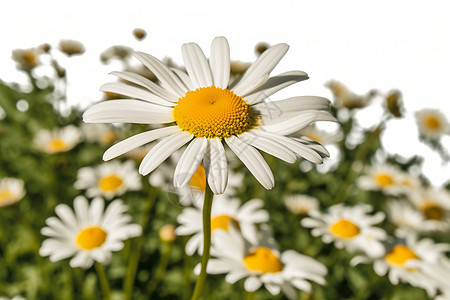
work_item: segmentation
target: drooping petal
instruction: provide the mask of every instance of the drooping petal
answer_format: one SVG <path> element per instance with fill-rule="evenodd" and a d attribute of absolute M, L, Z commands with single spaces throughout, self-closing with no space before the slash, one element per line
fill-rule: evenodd
<path fill-rule="evenodd" d="M 179 78 L 186 86 L 191 91 L 196 89 L 196 88 L 192 82 L 188 74 L 181 70 L 176 68 L 171 68 L 171 69 Z"/>
<path fill-rule="evenodd" d="M 193 83 L 196 88 L 207 87 L 213 85 L 213 82 L 210 68 L 207 60 L 202 50 L 197 44 L 193 43 L 188 43 L 182 45 L 182 53 L 185 64 L 186 69 Z"/>
<path fill-rule="evenodd" d="M 213 77 L 213 82 L 214 86 L 225 89 L 228 86 L 230 73 L 230 51 L 228 43 L 225 37 L 216 37 L 213 41 L 211 45 L 210 64 L 211 70 Z"/>
<path fill-rule="evenodd" d="M 178 162 L 175 171 L 173 181 L 174 186 L 178 188 L 183 186 L 188 183 L 188 182 L 196 171 L 201 163 L 207 149 L 208 142 L 207 138 L 195 138 L 188 146 L 183 153 Z"/>
<path fill-rule="evenodd" d="M 224 147 L 223 146 L 221 141 L 217 137 L 209 140 L 209 146 L 208 150 L 205 155 L 204 160 L 205 170 L 208 182 L 209 185 L 214 194 L 220 194 L 224 193 L 228 182 L 228 165 Z"/>
<path fill-rule="evenodd" d="M 275 142 L 274 141 L 263 136 L 257 134 L 258 132 L 257 130 L 250 132 L 245 132 L 237 137 L 250 145 L 289 163 L 294 163 L 297 158 L 294 152 L 293 152 L 283 145 Z"/>
<path fill-rule="evenodd" d="M 158 105 L 167 106 L 173 106 L 176 104 L 168 101 L 149 91 L 139 87 L 133 86 L 129 84 L 122 82 L 113 82 L 104 84 L 100 88 L 100 90 L 106 92 L 110 92 L 126 96 L 132 98 L 144 100 Z"/>

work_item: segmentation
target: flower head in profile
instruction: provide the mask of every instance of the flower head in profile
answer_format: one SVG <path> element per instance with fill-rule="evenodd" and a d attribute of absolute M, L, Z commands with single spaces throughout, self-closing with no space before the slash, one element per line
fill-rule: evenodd
<path fill-rule="evenodd" d="M 176 68 L 169 68 L 153 56 L 140 52 L 133 53 L 160 80 L 157 84 L 137 74 L 128 72 L 113 72 L 113 74 L 130 83 L 121 82 L 109 83 L 102 86 L 102 90 L 124 95 L 132 99 L 104 101 L 88 109 L 83 116 L 86 123 L 116 123 L 164 124 L 168 126 L 138 134 L 114 145 L 106 151 L 103 158 L 109 160 L 140 146 L 158 140 L 157 144 L 149 151 L 139 167 L 139 172 L 143 175 L 149 174 L 177 150 L 187 145 L 176 166 L 173 178 L 174 186 L 181 187 L 187 184 L 202 162 L 206 171 L 208 184 L 216 195 L 224 192 L 227 184 L 228 164 L 224 146 L 226 144 L 265 188 L 270 189 L 274 186 L 274 177 L 268 165 L 258 149 L 290 163 L 296 162 L 297 155 L 319 164 L 328 153 L 320 144 L 299 138 L 292 138 L 287 136 L 317 121 L 336 121 L 329 112 L 329 100 L 321 97 L 300 96 L 278 101 L 269 101 L 269 97 L 285 87 L 308 78 L 306 73 L 299 71 L 289 71 L 270 78 L 270 73 L 288 50 L 287 44 L 278 44 L 268 49 L 235 81 L 230 82 L 230 53 L 227 40 L 223 37 L 217 37 L 212 43 L 209 61 L 196 43 L 183 44 L 182 51 L 186 72 Z"/>
<path fill-rule="evenodd" d="M 122 162 L 116 161 L 104 163 L 96 167 L 86 167 L 82 168 L 78 171 L 77 180 L 74 185 L 77 189 L 86 189 L 86 195 L 91 198 L 99 196 L 103 196 L 107 199 L 112 199 L 112 198 L 123 194 L 127 191 L 140 190 L 142 186 L 141 178 L 137 172 L 134 162 L 129 160 L 130 161 Z"/>
<path fill-rule="evenodd" d="M 380 276 L 385 276 L 387 273 L 390 282 L 395 285 L 401 282 L 409 283 L 413 286 L 425 289 L 430 297 L 433 297 L 439 289 L 448 287 L 448 274 L 450 274 L 450 261 L 444 253 L 450 251 L 450 244 L 436 244 L 430 239 L 424 239 L 418 240 L 416 235 L 410 231 L 404 238 L 393 241 L 388 245 L 384 254 L 379 257 L 372 258 L 362 255 L 354 257 L 351 261 L 352 266 L 361 263 L 373 263 L 374 271 Z"/>
<path fill-rule="evenodd" d="M 287 250 L 280 254 L 276 247 L 266 242 L 272 238 L 267 231 L 260 232 L 259 238 L 256 244 L 248 243 L 239 232 L 234 225 L 230 224 L 229 231 L 219 230 L 212 238 L 212 246 L 211 253 L 213 258 L 209 260 L 207 267 L 207 272 L 211 274 L 227 274 L 225 279 L 228 283 L 233 284 L 239 280 L 245 278 L 244 285 L 245 290 L 251 292 L 258 290 L 263 285 L 272 295 L 276 295 L 282 292 L 290 299 L 297 299 L 297 289 L 310 293 L 312 288 L 311 281 L 321 284 L 325 284 L 324 278 L 327 273 L 327 268 L 316 260 L 308 256 L 303 255 L 293 250 Z M 198 267 L 194 271 L 198 271 Z"/>
<path fill-rule="evenodd" d="M 12 52 L 12 59 L 17 62 L 17 68 L 23 70 L 28 71 L 33 69 L 42 63 L 41 62 L 39 58 L 39 57 L 41 53 L 40 49 L 36 48 L 31 48 L 29 49 L 17 49 Z"/>
<path fill-rule="evenodd" d="M 441 136 L 450 133 L 450 125 L 445 116 L 442 112 L 436 109 L 423 109 L 415 113 L 415 114 L 418 127 L 420 135 L 427 139 L 432 140 L 439 140 Z"/>
<path fill-rule="evenodd" d="M 310 211 L 319 209 L 319 201 L 314 197 L 306 195 L 299 194 L 295 195 L 288 196 L 284 198 L 284 202 L 286 206 L 293 214 L 298 215 L 305 215 L 309 213 Z"/>
<path fill-rule="evenodd" d="M 68 56 L 79 55 L 84 53 L 85 51 L 84 45 L 80 42 L 75 40 L 65 39 L 67 40 L 61 40 L 59 43 L 59 50 L 64 53 Z"/>
<path fill-rule="evenodd" d="M 67 126 L 62 128 L 56 128 L 50 131 L 44 129 L 39 131 L 36 136 L 34 140 L 35 145 L 40 149 L 48 154 L 52 154 L 69 151 L 81 142 L 82 136 L 80 129 L 72 125 Z"/>
<path fill-rule="evenodd" d="M 0 207 L 3 207 L 15 204 L 23 198 L 25 194 L 24 184 L 23 180 L 16 178 L 12 178 L 6 177 L 0 179 Z"/>
<path fill-rule="evenodd" d="M 375 91 L 370 91 L 364 95 L 360 95 L 355 93 L 350 90 L 342 83 L 335 80 L 332 80 L 326 83 L 326 85 L 331 91 L 334 97 L 335 105 L 339 107 L 345 107 L 349 109 L 356 109 L 365 107 L 369 105 L 375 95 Z"/>
<path fill-rule="evenodd" d="M 84 197 L 80 196 L 74 199 L 74 211 L 65 204 L 60 204 L 56 206 L 55 211 L 58 217 L 51 217 L 46 220 L 47 227 L 42 228 L 41 233 L 45 236 L 49 237 L 43 243 L 39 251 L 40 256 L 49 256 L 52 262 L 58 261 L 73 256 L 69 263 L 71 267 L 89 268 L 95 261 L 106 265 L 111 260 L 112 252 L 121 250 L 124 246 L 123 241 L 129 238 L 135 237 L 140 235 L 142 230 L 139 224 L 130 224 L 131 217 L 126 214 L 127 206 L 123 204 L 121 200 L 114 200 L 104 209 L 104 201 L 100 198 L 95 198 L 90 205 Z"/>
<path fill-rule="evenodd" d="M 269 221 L 269 213 L 263 209 L 263 201 L 260 199 L 253 199 L 248 201 L 241 205 L 240 200 L 236 198 L 230 199 L 223 195 L 218 195 L 214 197 L 211 214 L 211 231 L 213 236 L 218 230 L 229 230 L 231 223 L 235 225 L 245 238 L 252 242 L 256 242 L 256 224 L 260 224 Z M 202 215 L 203 202 L 198 202 L 194 203 L 198 206 L 195 208 L 185 208 L 177 219 L 180 224 L 176 230 L 177 235 L 193 235 L 186 245 L 186 254 L 193 255 L 197 250 L 201 255 L 203 252 L 203 238 Z"/>
<path fill-rule="evenodd" d="M 314 210 L 309 213 L 310 217 L 302 220 L 301 225 L 305 227 L 312 228 L 312 236 L 322 236 L 323 242 L 328 243 L 334 242 L 335 246 L 339 248 L 345 248 L 350 251 L 360 250 L 370 256 L 376 256 L 382 254 L 384 249 L 381 241 L 387 238 L 387 234 L 383 229 L 372 226 L 381 222 L 385 217 L 383 213 L 379 212 L 373 215 L 368 214 L 373 210 L 371 206 L 365 204 L 361 204 L 351 207 L 347 207 L 341 204 L 337 204 L 330 207 L 326 213 L 322 213 Z"/>

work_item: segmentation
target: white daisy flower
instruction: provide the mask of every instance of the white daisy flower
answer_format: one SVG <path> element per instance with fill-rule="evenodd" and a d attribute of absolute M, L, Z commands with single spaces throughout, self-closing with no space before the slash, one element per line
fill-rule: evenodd
<path fill-rule="evenodd" d="M 39 131 L 36 136 L 34 142 L 37 147 L 43 151 L 49 154 L 64 152 L 68 151 L 75 147 L 80 142 L 82 137 L 81 132 L 78 128 L 73 125 L 70 125 L 65 127 L 53 129 L 52 131 L 46 130 L 44 129 Z"/>
<path fill-rule="evenodd" d="M 297 289 L 310 293 L 312 287 L 310 281 L 320 284 L 325 284 L 324 276 L 328 273 L 326 267 L 312 258 L 298 253 L 293 250 L 288 250 L 280 254 L 275 248 L 267 246 L 264 244 L 248 245 L 235 227 L 231 225 L 228 231 L 220 230 L 212 237 L 212 246 L 211 253 L 214 258 L 210 259 L 207 266 L 207 272 L 211 274 L 220 274 L 227 273 L 225 279 L 228 283 L 233 284 L 239 280 L 245 278 L 244 287 L 246 291 L 252 292 L 257 290 L 263 285 L 273 295 L 277 295 L 281 291 L 290 299 L 297 299 Z M 270 237 L 263 235 L 261 241 L 269 239 Z M 198 265 L 195 270 L 198 274 L 199 266 Z"/>
<path fill-rule="evenodd" d="M 374 97 L 376 92 L 370 91 L 365 95 L 359 95 L 355 93 L 350 90 L 343 84 L 334 80 L 330 80 L 332 81 L 327 82 L 325 86 L 330 89 L 333 94 L 336 106 L 341 107 L 345 107 L 351 109 L 362 108 L 368 106 Z"/>
<path fill-rule="evenodd" d="M 448 280 L 450 272 L 450 260 L 445 256 L 445 252 L 450 251 L 450 244 L 436 244 L 430 239 L 417 240 L 417 236 L 411 232 L 405 238 L 399 241 L 390 246 L 383 256 L 374 259 L 363 256 L 357 256 L 352 259 L 351 264 L 356 265 L 360 263 L 369 263 L 373 262 L 375 272 L 380 276 L 385 276 L 388 272 L 388 277 L 391 283 L 396 285 L 400 282 L 405 282 L 417 287 L 425 289 L 430 297 L 433 297 L 439 289 L 448 287 Z"/>
<path fill-rule="evenodd" d="M 424 218 L 423 229 L 429 231 L 438 231 L 445 232 L 450 229 L 450 192 L 442 188 L 432 187 L 428 187 L 426 188 L 418 189 L 409 195 L 409 199 L 413 204 L 422 214 Z"/>
<path fill-rule="evenodd" d="M 309 228 L 313 228 L 311 232 L 313 236 L 322 236 L 323 243 L 329 243 L 333 242 L 337 248 L 345 248 L 350 251 L 359 250 L 364 252 L 370 256 L 378 256 L 384 252 L 384 248 L 381 241 L 387 238 L 387 234 L 383 229 L 372 226 L 384 220 L 384 213 L 379 212 L 374 215 L 368 215 L 372 210 L 371 205 L 361 204 L 351 207 L 347 207 L 341 204 L 337 204 L 330 207 L 327 213 L 323 213 L 313 210 L 308 213 L 311 218 L 305 218 L 301 221 L 301 225 Z"/>
<path fill-rule="evenodd" d="M 270 189 L 274 186 L 274 176 L 257 148 L 292 164 L 298 155 L 319 164 L 328 153 L 323 146 L 303 139 L 285 137 L 317 121 L 337 121 L 329 112 L 329 100 L 321 97 L 300 96 L 277 101 L 278 112 L 273 114 L 271 102 L 265 102 L 271 95 L 285 87 L 308 78 L 306 73 L 299 71 L 292 71 L 269 77 L 270 73 L 288 50 L 287 44 L 278 44 L 265 51 L 236 81 L 230 82 L 230 62 L 228 41 L 223 37 L 217 37 L 212 43 L 209 61 L 196 43 L 183 44 L 182 51 L 187 73 L 176 68 L 171 69 L 152 56 L 141 52 L 133 54 L 156 75 L 161 84 L 156 84 L 136 74 L 127 72 L 112 72 L 121 79 L 130 81 L 133 85 L 122 82 L 109 83 L 102 86 L 101 90 L 121 94 L 136 99 L 112 100 L 96 104 L 84 113 L 84 121 L 90 123 L 112 123 L 116 122 L 150 124 L 167 124 L 168 126 L 139 134 L 129 138 L 113 146 L 106 151 L 103 158 L 109 160 L 142 145 L 161 139 L 149 152 L 140 165 L 139 172 L 143 175 L 149 174 L 174 152 L 188 144 L 176 167 L 173 179 L 175 187 L 181 187 L 188 183 L 200 164 L 204 163 L 209 185 L 215 194 L 224 193 L 227 183 L 228 165 L 223 144 L 223 140 L 265 188 Z"/>
<path fill-rule="evenodd" d="M 59 47 L 60 51 L 64 53 L 68 56 L 79 55 L 84 53 L 85 49 L 84 45 L 80 42 L 75 40 L 65 39 L 67 40 L 61 40 L 59 43 Z"/>
<path fill-rule="evenodd" d="M 122 163 L 118 161 L 115 161 L 104 163 L 96 167 L 84 167 L 78 170 L 77 179 L 74 185 L 76 189 L 86 189 L 86 195 L 91 198 L 99 196 L 102 196 L 109 200 L 116 196 L 122 195 L 127 191 L 133 191 L 140 190 L 142 187 L 141 178 L 137 171 L 133 161 L 127 161 Z"/>
<path fill-rule="evenodd" d="M 112 128 L 111 127 L 104 124 L 82 124 L 81 129 L 85 138 L 86 138 L 86 141 L 91 142 L 96 142 L 101 144 L 102 145 L 109 145 L 113 143 L 116 139 L 117 138 L 116 134 Z"/>
<path fill-rule="evenodd" d="M 357 179 L 357 183 L 360 188 L 364 190 L 381 191 L 387 194 L 392 195 L 399 195 L 405 191 L 405 187 L 403 186 L 401 181 L 403 172 L 397 167 L 393 165 L 387 164 L 375 164 L 366 169 L 366 174 L 361 176 Z"/>
<path fill-rule="evenodd" d="M 231 199 L 223 195 L 218 195 L 213 198 L 211 214 L 211 231 L 213 237 L 218 229 L 228 231 L 230 223 L 233 223 L 242 233 L 245 238 L 252 242 L 256 242 L 256 229 L 255 225 L 269 221 L 269 213 L 261 208 L 265 205 L 261 199 L 253 199 L 248 201 L 241 205 L 241 201 L 237 198 Z M 186 254 L 193 255 L 197 250 L 199 254 L 203 254 L 203 241 L 202 202 L 194 203 L 198 206 L 194 208 L 185 208 L 178 217 L 177 220 L 181 225 L 176 228 L 176 235 L 193 235 L 186 245 Z"/>
<path fill-rule="evenodd" d="M 73 256 L 69 263 L 71 267 L 89 268 L 96 261 L 102 264 L 107 264 L 111 260 L 112 252 L 121 250 L 124 246 L 123 241 L 129 238 L 140 236 L 142 230 L 139 224 L 130 224 L 131 217 L 125 213 L 128 207 L 120 200 L 113 200 L 104 211 L 104 200 L 100 198 L 95 198 L 90 205 L 84 197 L 80 196 L 74 199 L 74 212 L 65 204 L 56 205 L 55 211 L 58 217 L 51 217 L 46 220 L 47 227 L 41 228 L 41 234 L 50 237 L 43 242 L 39 252 L 40 256 L 50 256 L 50 261 L 55 262 Z"/>
<path fill-rule="evenodd" d="M 419 133 L 426 138 L 432 140 L 437 140 L 443 135 L 450 133 L 450 125 L 445 116 L 442 112 L 436 109 L 423 109 L 415 113 L 417 125 L 418 125 Z"/>
<path fill-rule="evenodd" d="M 446 288 L 444 288 L 442 289 L 442 293 L 434 298 L 434 300 L 450 300 L 450 287 Z"/>
<path fill-rule="evenodd" d="M 424 230 L 423 224 L 425 220 L 421 212 L 414 208 L 410 203 L 406 201 L 396 200 L 390 199 L 387 204 L 388 208 L 388 215 L 391 222 L 397 226 L 401 230 L 407 229 L 405 230 L 411 229 L 417 232 L 420 232 Z"/>
<path fill-rule="evenodd" d="M 5 178 L 0 179 L 0 207 L 8 206 L 16 203 L 23 198 L 25 194 L 24 183 L 21 179 L 5 177 Z"/>
<path fill-rule="evenodd" d="M 32 48 L 28 49 L 16 49 L 12 51 L 12 59 L 17 62 L 17 68 L 23 70 L 30 70 L 41 64 L 41 61 L 39 57 L 41 53 L 40 49 L 36 48 Z"/>
<path fill-rule="evenodd" d="M 293 214 L 298 215 L 304 215 L 308 214 L 311 210 L 318 210 L 319 208 L 319 201 L 314 197 L 308 195 L 304 195 L 299 194 L 295 195 L 287 196 L 284 198 L 284 202 L 286 206 Z"/>

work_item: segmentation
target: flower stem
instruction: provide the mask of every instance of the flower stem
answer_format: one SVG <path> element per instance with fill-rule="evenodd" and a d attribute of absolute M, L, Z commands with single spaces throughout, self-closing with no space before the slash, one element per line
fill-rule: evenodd
<path fill-rule="evenodd" d="M 210 254 L 211 238 L 211 213 L 212 203 L 214 195 L 209 186 L 207 182 L 206 183 L 205 196 L 204 200 L 203 209 L 203 239 L 204 248 L 202 257 L 201 262 L 201 270 L 196 283 L 193 295 L 192 294 L 191 300 L 197 300 L 200 296 L 203 289 L 204 284 L 206 277 L 206 273 L 207 265 L 209 258 Z"/>
<path fill-rule="evenodd" d="M 95 267 L 100 283 L 102 290 L 104 294 L 104 299 L 106 300 L 110 300 L 111 298 L 111 294 L 110 287 L 108 281 L 103 265 L 97 262 L 94 263 Z"/>
<path fill-rule="evenodd" d="M 143 244 L 145 236 L 145 228 L 147 227 L 150 217 L 150 211 L 153 206 L 155 198 L 155 188 L 151 188 L 148 196 L 146 201 L 143 206 L 141 225 L 143 231 L 142 235 L 135 240 L 135 246 L 133 247 L 129 256 L 129 261 L 126 276 L 124 282 L 124 300 L 130 300 L 132 297 L 133 288 L 135 279 L 141 251 Z"/>
<path fill-rule="evenodd" d="M 155 272 L 154 278 L 153 278 L 149 284 L 148 292 L 148 296 L 150 296 L 154 293 L 158 286 L 162 281 L 168 265 L 170 257 L 171 251 L 171 242 L 163 242 L 161 252 L 161 258 L 158 266 Z"/>

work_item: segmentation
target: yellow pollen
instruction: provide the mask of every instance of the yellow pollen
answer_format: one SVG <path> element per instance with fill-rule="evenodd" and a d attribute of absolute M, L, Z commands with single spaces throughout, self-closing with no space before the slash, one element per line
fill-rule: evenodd
<path fill-rule="evenodd" d="M 437 118 L 433 116 L 427 116 L 424 121 L 427 128 L 432 130 L 436 130 L 440 128 L 440 120 Z"/>
<path fill-rule="evenodd" d="M 360 231 L 359 227 L 352 222 L 348 220 L 344 219 L 341 219 L 334 223 L 334 224 L 330 225 L 330 230 L 332 234 L 340 238 L 346 239 L 350 239 L 358 235 L 359 235 Z"/>
<path fill-rule="evenodd" d="M 98 185 L 99 189 L 105 192 L 109 192 L 114 191 L 119 188 L 123 184 L 123 180 L 115 174 L 111 174 L 103 177 L 98 181 Z"/>
<path fill-rule="evenodd" d="M 445 216 L 445 213 L 442 207 L 431 201 L 426 201 L 424 205 L 422 207 L 423 215 L 424 215 L 426 219 L 435 220 L 440 221 L 438 220 L 443 220 Z"/>
<path fill-rule="evenodd" d="M 13 192 L 12 194 L 10 190 L 4 190 L 0 191 L 0 203 L 5 202 L 3 201 L 8 201 L 12 198 L 14 197 Z"/>
<path fill-rule="evenodd" d="M 54 138 L 56 139 L 52 139 L 49 144 L 48 147 L 51 152 L 61 152 L 66 151 L 68 147 L 66 143 L 63 139 L 59 138 Z"/>
<path fill-rule="evenodd" d="M 404 245 L 398 244 L 392 249 L 392 251 L 385 256 L 385 260 L 391 265 L 399 267 L 404 267 L 404 265 L 408 260 L 415 259 L 419 259 L 419 258 L 411 249 Z M 414 270 L 409 268 L 408 268 L 408 270 Z"/>
<path fill-rule="evenodd" d="M 191 178 L 189 182 L 189 185 L 200 190 L 205 191 L 206 187 L 206 173 L 203 164 L 200 164 L 193 176 Z"/>
<path fill-rule="evenodd" d="M 76 237 L 76 243 L 79 248 L 86 250 L 92 250 L 92 249 L 100 247 L 106 240 L 107 234 L 101 227 L 97 226 L 90 226 L 92 227 L 87 227 L 81 230 Z"/>
<path fill-rule="evenodd" d="M 211 219 L 211 232 L 212 232 L 217 229 L 221 229 L 227 231 L 228 231 L 229 227 L 229 223 L 232 222 L 238 230 L 239 228 L 240 230 L 239 222 L 234 218 L 230 216 L 226 215 L 219 215 Z"/>
<path fill-rule="evenodd" d="M 376 182 L 380 187 L 384 187 L 392 185 L 394 182 L 394 181 L 391 175 L 387 173 L 378 173 L 374 175 L 374 179 Z"/>
<path fill-rule="evenodd" d="M 188 91 L 184 97 L 180 98 L 173 110 L 173 116 L 178 126 L 182 129 L 192 134 L 196 137 L 217 138 L 228 138 L 234 135 L 239 135 L 258 125 L 259 117 L 252 111 L 250 106 L 244 101 L 242 97 L 238 96 L 231 90 L 218 88 L 213 86 L 196 89 L 195 91 Z"/>
<path fill-rule="evenodd" d="M 36 55 L 31 51 L 26 51 L 23 55 L 24 59 L 31 65 L 35 65 L 36 61 Z"/>
<path fill-rule="evenodd" d="M 251 271 L 259 271 L 263 273 L 276 273 L 282 271 L 283 267 L 282 263 L 274 253 L 269 248 L 263 247 L 258 247 L 252 252 L 244 257 L 243 262 L 246 267 Z"/>

